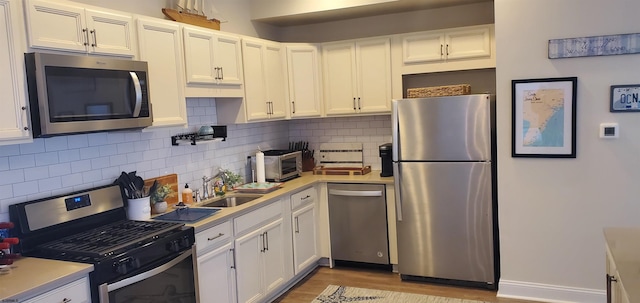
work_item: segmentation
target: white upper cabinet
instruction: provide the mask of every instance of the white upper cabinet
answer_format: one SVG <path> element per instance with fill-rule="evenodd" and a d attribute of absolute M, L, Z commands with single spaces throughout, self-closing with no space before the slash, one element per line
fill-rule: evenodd
<path fill-rule="evenodd" d="M 242 85 L 243 79 L 241 48 L 241 41 L 240 37 L 200 28 L 184 25 L 183 30 L 185 56 L 187 92 L 188 96 L 217 97 L 242 97 L 244 94 Z"/>
<path fill-rule="evenodd" d="M 333 115 L 375 113 L 388 113 L 391 109 L 391 69 L 390 38 L 375 38 L 344 42 L 323 44 L 323 78 L 326 115 Z"/>
<path fill-rule="evenodd" d="M 178 126 L 183 126 L 187 124 L 186 102 L 184 91 L 184 72 L 181 31 L 179 23 L 154 18 L 138 17 L 137 22 L 140 59 L 148 62 L 149 78 L 149 97 L 152 107 L 153 127 Z"/>
<path fill-rule="evenodd" d="M 286 46 L 288 77 L 289 100 L 290 114 L 290 118 L 318 117 L 322 115 L 321 82 L 321 77 L 319 65 L 318 51 L 318 47 L 314 45 L 300 44 Z"/>
<path fill-rule="evenodd" d="M 284 49 L 280 43 L 273 42 L 259 39 L 252 39 L 242 38 L 242 52 L 244 72 L 245 88 L 245 98 L 246 116 L 248 121 L 256 120 L 277 119 L 285 118 L 286 114 L 285 109 L 286 90 Z"/>
<path fill-rule="evenodd" d="M 21 17 L 20 1 L 16 0 L 0 0 L 0 41 L 4 41 L 5 43 L 0 44 L 0 64 L 3 68 L 0 69 L 0 90 L 3 96 L 0 100 L 0 106 L 3 110 L 0 113 L 0 145 L 31 142 L 31 135 L 28 124 L 28 107 L 25 94 L 25 87 L 24 46 L 23 33 L 21 23 L 23 19 Z"/>
<path fill-rule="evenodd" d="M 135 57 L 133 26 L 133 19 L 131 14 L 103 9 L 90 9 L 65 3 L 40 0 L 26 0 L 27 33 L 29 47 L 34 48 L 98 54 Z"/>
<path fill-rule="evenodd" d="M 481 25 L 460 28 L 422 32 L 400 35 L 397 43 L 401 44 L 401 57 L 400 66 L 403 74 L 409 74 L 429 72 L 495 67 L 494 45 L 493 36 L 494 29 L 493 25 Z"/>

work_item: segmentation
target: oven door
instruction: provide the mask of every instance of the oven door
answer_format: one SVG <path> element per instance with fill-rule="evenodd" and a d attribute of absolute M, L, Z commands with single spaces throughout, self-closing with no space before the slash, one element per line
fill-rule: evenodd
<path fill-rule="evenodd" d="M 197 286 L 195 280 L 195 262 L 194 258 L 195 246 L 191 249 L 186 251 L 162 265 L 127 278 L 111 283 L 105 283 L 99 286 L 100 303 L 149 302 L 185 302 L 193 303 L 198 302 L 197 295 Z"/>
<path fill-rule="evenodd" d="M 301 154 L 299 151 L 290 154 L 284 155 L 280 157 L 280 180 L 275 180 L 276 182 L 283 181 L 291 179 L 300 175 L 302 170 L 302 165 Z"/>

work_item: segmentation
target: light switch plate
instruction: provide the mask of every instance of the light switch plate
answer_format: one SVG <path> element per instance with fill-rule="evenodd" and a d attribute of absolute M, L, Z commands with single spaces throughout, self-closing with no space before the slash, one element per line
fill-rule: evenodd
<path fill-rule="evenodd" d="M 600 129 L 599 134 L 600 138 L 618 138 L 619 136 L 619 128 L 618 123 L 601 123 L 600 125 Z"/>

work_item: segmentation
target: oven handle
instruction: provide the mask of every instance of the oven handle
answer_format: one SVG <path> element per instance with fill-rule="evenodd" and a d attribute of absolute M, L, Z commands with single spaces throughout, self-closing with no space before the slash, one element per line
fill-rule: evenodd
<path fill-rule="evenodd" d="M 193 248 L 186 251 L 180 255 L 165 264 L 148 271 L 144 272 L 132 277 L 116 282 L 111 284 L 105 283 L 99 286 L 99 290 L 100 300 L 101 303 L 109 303 L 109 297 L 108 292 L 119 289 L 154 276 L 163 272 L 167 270 L 189 257 L 193 254 Z"/>

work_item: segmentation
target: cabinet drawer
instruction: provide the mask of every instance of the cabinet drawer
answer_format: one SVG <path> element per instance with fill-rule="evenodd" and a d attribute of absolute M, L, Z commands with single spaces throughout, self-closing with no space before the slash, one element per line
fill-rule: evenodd
<path fill-rule="evenodd" d="M 227 241 L 231 238 L 232 232 L 232 226 L 230 221 L 227 221 L 200 232 L 195 235 L 197 251 L 200 252 L 208 249 L 218 245 Z"/>
<path fill-rule="evenodd" d="M 317 192 L 315 187 L 312 187 L 291 195 L 291 208 L 292 210 L 296 209 L 301 206 L 309 203 L 313 203 L 316 201 L 317 197 Z"/>
<path fill-rule="evenodd" d="M 282 200 L 277 200 L 279 201 L 274 202 L 269 205 L 260 208 L 234 219 L 235 229 L 236 235 L 240 234 L 252 227 L 260 225 L 263 223 L 278 217 L 281 217 L 282 213 Z"/>
<path fill-rule="evenodd" d="M 83 303 L 90 302 L 89 287 L 88 277 L 85 277 L 35 297 L 29 300 L 24 301 L 24 303 L 64 303 L 68 302 L 79 303 Z"/>

